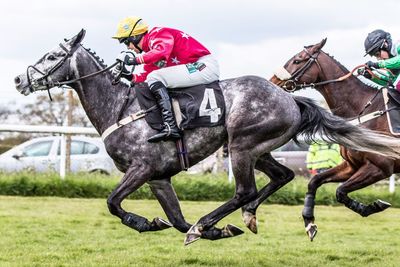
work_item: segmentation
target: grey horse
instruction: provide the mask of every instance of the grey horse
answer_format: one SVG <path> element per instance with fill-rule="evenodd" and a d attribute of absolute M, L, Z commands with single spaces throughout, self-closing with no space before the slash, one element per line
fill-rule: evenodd
<path fill-rule="evenodd" d="M 393 157 L 399 157 L 400 145 L 398 141 L 371 131 L 353 126 L 326 111 L 307 98 L 292 96 L 261 77 L 245 76 L 219 82 L 226 101 L 225 125 L 211 128 L 201 128 L 185 131 L 185 140 L 189 154 L 190 165 L 194 165 L 217 150 L 224 142 L 228 142 L 236 185 L 234 197 L 215 210 L 199 219 L 197 223 L 192 225 L 185 221 L 175 192 L 171 184 L 171 177 L 181 171 L 174 142 L 149 143 L 145 140 L 156 132 L 143 120 L 137 120 L 115 130 L 104 141 L 108 153 L 124 176 L 107 201 L 109 211 L 120 218 L 122 223 L 140 232 L 161 230 L 173 226 L 181 232 L 186 232 L 185 245 L 202 238 L 213 240 L 234 236 L 243 233 L 239 228 L 229 224 L 221 229 L 214 226 L 217 222 L 239 208 L 243 207 L 243 220 L 253 232 L 257 232 L 256 225 L 256 209 L 266 198 L 293 179 L 294 173 L 271 157 L 270 152 L 300 134 L 313 138 L 317 134 L 321 134 L 331 141 L 359 150 L 379 153 Z M 83 107 L 92 123 L 100 135 L 117 121 L 119 111 L 123 105 L 126 93 L 129 88 L 123 84 L 111 85 L 113 77 L 110 71 L 102 71 L 106 67 L 95 54 L 82 46 L 81 42 L 85 34 L 84 29 L 75 36 L 44 55 L 35 65 L 29 66 L 26 72 L 15 78 L 16 89 L 25 96 L 34 91 L 45 90 L 68 83 L 77 92 Z M 120 203 L 130 194 L 145 184 L 148 184 L 168 217 L 169 221 L 157 218 L 150 221 L 141 216 L 124 210 Z M 254 169 L 258 169 L 269 176 L 270 182 L 258 192 L 255 184 Z M 126 107 L 122 117 L 138 112 L 140 107 L 136 97 L 131 104 Z"/>

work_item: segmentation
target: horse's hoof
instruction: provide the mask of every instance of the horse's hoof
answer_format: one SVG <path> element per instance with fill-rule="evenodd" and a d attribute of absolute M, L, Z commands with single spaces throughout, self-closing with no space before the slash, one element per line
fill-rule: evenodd
<path fill-rule="evenodd" d="M 315 237 L 317 233 L 317 225 L 312 223 L 309 223 L 305 229 L 307 234 L 309 236 L 311 243 Z"/>
<path fill-rule="evenodd" d="M 257 226 L 258 225 L 257 220 L 255 215 L 249 212 L 245 211 L 242 215 L 243 220 L 248 229 L 255 234 L 257 234 L 258 231 Z"/>
<path fill-rule="evenodd" d="M 232 237 L 240 235 L 244 233 L 241 229 L 234 225 L 230 224 L 229 224 L 225 226 L 222 231 L 224 237 Z"/>
<path fill-rule="evenodd" d="M 391 205 L 391 204 L 382 200 L 379 199 L 375 202 L 381 210 L 382 211 L 392 206 Z"/>
<path fill-rule="evenodd" d="M 153 221 L 160 229 L 161 230 L 167 229 L 174 226 L 169 222 L 161 218 L 156 217 L 156 218 L 153 219 Z"/>
<path fill-rule="evenodd" d="M 189 230 L 186 235 L 186 237 L 184 241 L 184 245 L 186 246 L 200 239 L 201 237 L 201 233 L 198 226 L 195 223 Z"/>

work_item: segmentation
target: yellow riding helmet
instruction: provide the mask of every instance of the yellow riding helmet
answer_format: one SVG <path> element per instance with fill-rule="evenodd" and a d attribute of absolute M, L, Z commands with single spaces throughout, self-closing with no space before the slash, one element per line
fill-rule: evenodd
<path fill-rule="evenodd" d="M 117 31 L 115 35 L 111 38 L 119 39 L 123 38 L 127 38 L 131 36 L 135 36 L 147 32 L 149 27 L 148 26 L 141 18 L 137 17 L 127 17 L 120 21 L 117 27 Z"/>

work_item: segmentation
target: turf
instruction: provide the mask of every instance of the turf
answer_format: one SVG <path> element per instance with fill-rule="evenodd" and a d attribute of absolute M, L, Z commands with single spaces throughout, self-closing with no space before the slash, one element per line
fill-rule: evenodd
<path fill-rule="evenodd" d="M 259 232 L 256 236 L 244 227 L 238 211 L 223 220 L 219 225 L 232 223 L 245 230 L 245 234 L 233 238 L 216 241 L 200 240 L 186 247 L 183 246 L 184 235 L 173 228 L 158 232 L 140 234 L 120 223 L 119 219 L 109 214 L 105 199 L 73 199 L 49 197 L 14 197 L 0 196 L 0 266 L 174 266 L 320 266 L 400 266 L 400 209 L 392 208 L 368 218 L 363 218 L 342 207 L 316 206 L 316 213 L 319 232 L 314 242 L 310 242 L 305 234 L 301 217 L 301 206 L 264 205 L 260 207 L 258 215 Z M 126 209 L 145 216 L 150 219 L 157 216 L 165 217 L 157 202 L 152 200 L 128 200 L 123 203 Z M 182 202 L 182 209 L 189 222 L 193 222 L 222 203 L 214 202 Z"/>

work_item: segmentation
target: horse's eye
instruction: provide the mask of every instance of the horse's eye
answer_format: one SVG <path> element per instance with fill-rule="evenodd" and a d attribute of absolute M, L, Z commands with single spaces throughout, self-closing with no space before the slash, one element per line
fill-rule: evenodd
<path fill-rule="evenodd" d="M 56 60 L 56 57 L 54 55 L 50 55 L 46 58 L 49 60 Z"/>
<path fill-rule="evenodd" d="M 294 60 L 293 63 L 295 64 L 299 64 L 301 62 L 298 60 Z"/>

